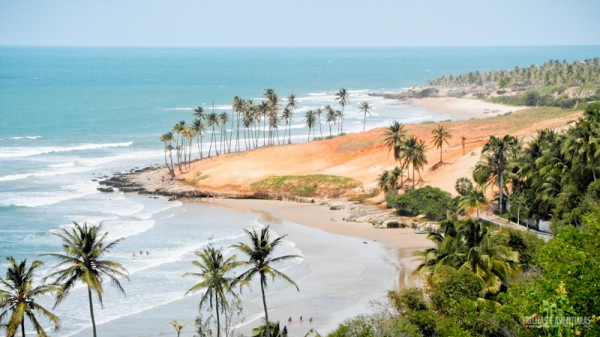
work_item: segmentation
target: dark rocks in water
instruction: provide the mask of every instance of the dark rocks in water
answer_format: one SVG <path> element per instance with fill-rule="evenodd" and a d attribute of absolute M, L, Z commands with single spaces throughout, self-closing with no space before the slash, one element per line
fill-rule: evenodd
<path fill-rule="evenodd" d="M 97 190 L 101 192 L 107 193 L 111 193 L 115 191 L 113 187 L 98 187 Z"/>

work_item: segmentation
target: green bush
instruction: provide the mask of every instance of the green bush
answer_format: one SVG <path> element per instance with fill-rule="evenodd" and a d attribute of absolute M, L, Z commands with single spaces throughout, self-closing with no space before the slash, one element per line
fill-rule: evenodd
<path fill-rule="evenodd" d="M 426 186 L 415 190 L 411 190 L 397 197 L 393 204 L 399 215 L 408 216 L 417 216 L 423 214 L 430 220 L 437 221 L 445 219 L 448 210 L 453 211 L 455 208 L 451 194 L 440 189 L 429 186 Z"/>

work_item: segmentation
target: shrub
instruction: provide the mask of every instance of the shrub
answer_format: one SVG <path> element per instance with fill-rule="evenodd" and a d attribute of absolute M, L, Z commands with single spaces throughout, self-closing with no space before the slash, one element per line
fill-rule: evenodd
<path fill-rule="evenodd" d="M 426 219 L 437 221 L 445 219 L 448 210 L 454 210 L 451 194 L 440 189 L 429 186 L 426 186 L 415 190 L 411 190 L 397 197 L 393 204 L 399 215 L 410 216 L 417 216 L 422 214 L 426 215 Z"/>

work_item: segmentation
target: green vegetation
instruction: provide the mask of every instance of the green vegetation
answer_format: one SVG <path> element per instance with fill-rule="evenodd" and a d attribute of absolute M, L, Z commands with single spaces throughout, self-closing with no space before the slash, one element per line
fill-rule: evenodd
<path fill-rule="evenodd" d="M 60 290 L 57 295 L 55 307 L 63 301 L 77 282 L 82 282 L 87 288 L 89 307 L 92 324 L 93 336 L 97 337 L 92 298 L 92 291 L 95 292 L 101 305 L 103 301 L 103 280 L 108 279 L 119 290 L 124 293 L 119 278 L 129 280 L 127 269 L 117 262 L 102 259 L 121 239 L 110 242 L 105 242 L 108 232 L 103 232 L 102 223 L 96 226 L 80 225 L 74 221 L 74 228 L 65 229 L 53 234 L 62 240 L 64 254 L 42 254 L 61 260 L 53 269 L 54 271 L 47 277 L 55 279 L 54 283 L 60 285 Z"/>
<path fill-rule="evenodd" d="M 60 327 L 60 319 L 47 309 L 40 305 L 38 300 L 45 296 L 58 292 L 58 287 L 53 284 L 42 284 L 37 286 L 33 286 L 36 269 L 43 267 L 43 262 L 39 261 L 35 261 L 28 266 L 26 259 L 18 263 L 11 257 L 6 257 L 10 265 L 7 270 L 5 279 L 0 278 L 0 323 L 4 322 L 8 317 L 8 324 L 0 324 L 0 327 L 4 326 L 6 330 L 6 336 L 10 337 L 15 336 L 20 325 L 21 328 L 21 335 L 25 337 L 25 318 L 28 318 L 33 325 L 37 335 L 43 337 L 47 336 L 42 325 L 38 320 L 37 314 L 41 314 L 54 324 L 55 330 Z"/>
<path fill-rule="evenodd" d="M 428 186 L 414 190 L 410 190 L 399 196 L 393 202 L 392 207 L 396 208 L 399 215 L 410 216 L 426 215 L 426 219 L 438 221 L 446 218 L 448 210 L 456 210 L 456 201 L 451 197 L 450 193 L 441 190 L 441 189 Z"/>
<path fill-rule="evenodd" d="M 344 190 L 358 187 L 362 185 L 359 181 L 351 178 L 331 175 L 315 174 L 316 175 L 294 176 L 272 176 L 251 184 L 252 188 L 263 191 L 287 192 L 295 195 L 308 197 L 317 195 L 321 190 L 334 191 L 341 194 Z"/>
<path fill-rule="evenodd" d="M 208 305 L 212 308 L 214 303 L 216 317 L 217 337 L 220 337 L 221 328 L 220 317 L 220 311 L 226 312 L 228 309 L 230 301 L 239 301 L 239 298 L 232 288 L 236 279 L 227 275 L 236 266 L 235 257 L 230 257 L 225 259 L 222 253 L 222 249 L 216 249 L 210 245 L 201 252 L 196 252 L 196 256 L 200 257 L 200 261 L 196 260 L 192 263 L 200 269 L 201 273 L 187 273 L 183 276 L 192 276 L 199 277 L 202 281 L 198 283 L 189 289 L 186 294 L 199 292 L 200 291 L 205 291 L 201 298 L 199 306 L 202 307 Z"/>
<path fill-rule="evenodd" d="M 507 199 L 512 201 L 511 212 L 514 218 L 519 210 L 519 220 L 552 220 L 554 225 L 580 225 L 584 214 L 590 211 L 600 198 L 600 186 L 597 180 L 600 165 L 600 102 L 590 104 L 585 108 L 583 116 L 569 129 L 562 133 L 551 130 L 540 130 L 531 142 L 525 145 L 510 135 L 500 139 L 492 136 L 484 148 L 484 154 L 473 172 L 473 180 L 482 188 L 495 185 L 498 191 L 498 210 L 504 214 Z"/>
<path fill-rule="evenodd" d="M 480 72 L 471 72 L 457 76 L 449 75 L 433 80 L 427 82 L 431 85 L 440 86 L 472 86 L 490 84 L 495 84 L 498 88 L 532 86 L 555 86 L 559 85 L 576 86 L 593 86 L 597 87 L 600 83 L 600 58 L 592 59 L 570 63 L 556 60 L 547 62 L 539 66 L 535 65 L 525 68 L 516 67 L 510 71 L 500 70 L 502 71 Z"/>
<path fill-rule="evenodd" d="M 488 99 L 489 101 L 502 104 L 522 106 L 553 106 L 565 109 L 577 108 L 587 102 L 596 100 L 600 100 L 600 88 L 595 94 L 578 98 L 571 98 L 561 90 L 552 93 L 544 94 L 544 91 L 548 91 L 543 89 L 530 89 L 525 92 L 514 95 L 493 97 Z"/>

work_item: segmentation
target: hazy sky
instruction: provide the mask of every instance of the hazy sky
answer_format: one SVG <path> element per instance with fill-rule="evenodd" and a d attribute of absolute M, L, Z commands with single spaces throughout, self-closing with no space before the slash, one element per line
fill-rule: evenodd
<path fill-rule="evenodd" d="M 0 0 L 0 45 L 137 46 L 468 46 L 491 45 L 600 45 L 600 0 L 343 0 Z"/>

